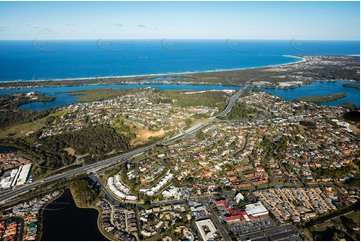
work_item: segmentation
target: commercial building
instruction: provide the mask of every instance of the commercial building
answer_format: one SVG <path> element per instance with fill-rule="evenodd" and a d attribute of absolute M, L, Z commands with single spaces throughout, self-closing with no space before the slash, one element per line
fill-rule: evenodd
<path fill-rule="evenodd" d="M 17 180 L 16 185 L 24 185 L 28 178 L 32 165 L 33 164 L 27 164 L 21 167 L 22 168 L 20 172 L 19 176 Z"/>
<path fill-rule="evenodd" d="M 264 216 L 268 216 L 268 211 L 260 202 L 252 204 L 246 205 L 244 210 L 236 209 L 234 209 L 231 207 L 226 199 L 224 199 L 216 201 L 216 204 L 220 210 L 224 210 L 222 212 L 225 220 L 228 222 L 243 221 L 250 221 L 258 217 Z"/>
<path fill-rule="evenodd" d="M 256 202 L 258 203 L 250 204 L 249 204 L 245 206 L 245 210 L 248 215 L 252 215 L 253 217 L 264 216 L 268 215 L 269 213 L 267 209 L 265 208 L 261 202 Z"/>
<path fill-rule="evenodd" d="M 31 168 L 32 164 L 27 164 L 23 166 L 21 166 L 17 169 L 13 169 L 10 173 L 4 175 L 0 182 L 0 188 L 10 188 L 17 185 L 24 185 L 26 182 L 30 173 Z"/>

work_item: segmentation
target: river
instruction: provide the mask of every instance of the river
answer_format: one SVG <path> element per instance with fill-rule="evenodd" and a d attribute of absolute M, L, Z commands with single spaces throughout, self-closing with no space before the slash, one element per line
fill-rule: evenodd
<path fill-rule="evenodd" d="M 34 91 L 41 92 L 47 95 L 56 97 L 55 101 L 47 102 L 35 102 L 23 105 L 21 107 L 29 110 L 38 111 L 56 107 L 64 106 L 77 103 L 76 98 L 79 97 L 70 95 L 66 92 L 103 88 L 122 89 L 153 87 L 162 90 L 193 90 L 197 91 L 210 90 L 222 90 L 229 89 L 237 90 L 241 88 L 240 86 L 212 85 L 202 85 L 180 84 L 137 84 L 119 85 L 113 84 L 111 85 L 93 85 L 77 86 L 55 87 L 29 88 L 10 90 L 1 90 L 0 94 L 12 94 L 20 92 L 30 92 Z M 266 88 L 262 88 L 262 89 L 287 100 L 292 100 L 301 97 L 324 95 L 346 92 L 349 95 L 340 99 L 324 103 L 324 105 L 333 106 L 338 105 L 344 102 L 352 102 L 358 107 L 360 107 L 360 93 L 359 89 L 344 87 L 343 84 L 352 83 L 352 82 L 339 81 L 337 82 L 317 82 L 301 87 L 288 89 Z"/>

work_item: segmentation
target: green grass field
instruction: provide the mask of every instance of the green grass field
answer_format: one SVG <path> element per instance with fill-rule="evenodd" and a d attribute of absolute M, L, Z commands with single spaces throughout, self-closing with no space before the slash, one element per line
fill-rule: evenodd
<path fill-rule="evenodd" d="M 27 133 L 32 132 L 34 132 L 38 130 L 44 126 L 44 119 L 40 119 L 42 120 L 37 120 L 36 122 L 32 122 L 20 124 L 15 124 L 17 125 L 12 126 L 4 131 L 1 131 L 0 134 L 0 139 L 5 138 L 10 134 L 13 134 L 15 139 L 16 138 L 25 137 Z"/>

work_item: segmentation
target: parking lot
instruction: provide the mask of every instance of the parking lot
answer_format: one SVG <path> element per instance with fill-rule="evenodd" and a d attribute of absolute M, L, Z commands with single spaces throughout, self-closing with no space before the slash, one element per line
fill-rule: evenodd
<path fill-rule="evenodd" d="M 287 224 L 275 227 L 274 227 L 256 232 L 246 233 L 248 234 L 242 234 L 239 238 L 240 240 L 267 241 L 276 241 L 274 240 L 281 241 L 281 240 L 288 241 L 302 241 L 304 240 L 304 236 L 291 224 Z"/>
<path fill-rule="evenodd" d="M 251 221 L 245 222 L 237 222 L 231 223 L 228 225 L 231 232 L 236 235 L 244 234 L 262 230 L 270 228 L 277 226 L 277 223 L 270 218 L 268 217 L 263 217 L 265 218 L 256 219 Z"/>

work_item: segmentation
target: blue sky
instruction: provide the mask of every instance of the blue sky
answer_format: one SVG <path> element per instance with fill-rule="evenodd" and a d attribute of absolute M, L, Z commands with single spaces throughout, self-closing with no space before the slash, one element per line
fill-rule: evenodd
<path fill-rule="evenodd" d="M 165 38 L 182 39 L 260 39 L 349 40 L 359 40 L 360 34 L 360 2 L 0 2 L 0 39 L 100 39 L 161 39 Z"/>

